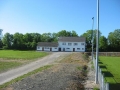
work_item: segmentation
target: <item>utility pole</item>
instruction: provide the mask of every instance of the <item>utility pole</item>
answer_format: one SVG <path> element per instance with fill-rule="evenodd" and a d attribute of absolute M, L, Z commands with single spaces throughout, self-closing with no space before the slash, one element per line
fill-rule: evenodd
<path fill-rule="evenodd" d="M 99 0 L 97 0 L 97 33 L 96 37 L 97 35 L 96 40 L 96 71 L 95 78 L 96 76 L 95 81 L 96 85 L 98 82 L 98 59 L 99 55 L 98 57 L 99 47 Z"/>
<path fill-rule="evenodd" d="M 92 61 L 93 59 L 93 55 L 94 57 L 93 52 L 93 48 L 94 42 L 93 44 L 94 39 L 94 35 L 93 34 L 95 33 L 93 33 L 94 21 L 94 17 L 91 19 L 93 20 L 92 29 Z"/>

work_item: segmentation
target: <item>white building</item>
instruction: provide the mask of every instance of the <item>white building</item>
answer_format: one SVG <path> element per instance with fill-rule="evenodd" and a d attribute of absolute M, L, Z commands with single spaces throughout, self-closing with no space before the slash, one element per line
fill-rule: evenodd
<path fill-rule="evenodd" d="M 37 50 L 44 51 L 71 51 L 76 52 L 74 51 L 79 52 L 85 52 L 85 38 L 83 37 L 61 37 L 58 39 L 58 43 L 48 42 L 39 42 L 37 46 Z"/>
<path fill-rule="evenodd" d="M 42 51 L 58 51 L 58 43 L 52 42 L 39 42 L 37 46 L 37 50 Z"/>

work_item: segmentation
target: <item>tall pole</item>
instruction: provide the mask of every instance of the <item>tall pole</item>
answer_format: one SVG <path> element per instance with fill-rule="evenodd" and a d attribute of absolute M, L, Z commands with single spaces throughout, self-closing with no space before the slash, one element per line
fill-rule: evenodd
<path fill-rule="evenodd" d="M 94 37 L 93 33 L 94 21 L 94 17 L 91 19 L 93 20 L 92 29 L 92 61 L 93 59 L 93 55 L 94 57 L 93 52 L 93 45 Z"/>
<path fill-rule="evenodd" d="M 98 57 L 99 47 L 99 0 L 97 0 L 97 33 L 96 37 L 97 35 L 96 40 L 96 75 L 95 82 L 97 85 L 98 81 L 98 59 L 99 55 Z"/>

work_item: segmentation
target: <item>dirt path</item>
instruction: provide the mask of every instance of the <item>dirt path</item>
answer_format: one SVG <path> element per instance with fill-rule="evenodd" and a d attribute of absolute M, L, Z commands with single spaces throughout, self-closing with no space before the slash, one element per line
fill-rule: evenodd
<path fill-rule="evenodd" d="M 14 69 L 11 70 L 0 74 L 0 85 L 13 79 L 27 73 L 36 69 L 43 66 L 54 62 L 63 58 L 65 58 L 63 57 L 67 55 L 71 53 L 69 52 L 56 52 L 54 53 L 53 53 L 36 61 L 34 62 L 32 62 L 28 64 L 18 68 Z"/>

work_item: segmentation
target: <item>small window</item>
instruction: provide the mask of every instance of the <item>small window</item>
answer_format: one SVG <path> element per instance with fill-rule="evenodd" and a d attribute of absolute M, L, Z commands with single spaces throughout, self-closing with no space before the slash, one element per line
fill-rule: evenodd
<path fill-rule="evenodd" d="M 58 48 L 53 48 L 56 49 Z"/>
<path fill-rule="evenodd" d="M 45 47 L 45 49 L 49 49 L 49 47 Z"/>
<path fill-rule="evenodd" d="M 71 46 L 72 44 L 73 43 L 68 43 L 68 46 Z"/>
<path fill-rule="evenodd" d="M 66 43 L 62 43 L 62 45 L 66 45 Z"/>
<path fill-rule="evenodd" d="M 37 48 L 40 49 L 39 45 Z"/>
<path fill-rule="evenodd" d="M 84 50 L 84 48 L 81 49 Z"/>
<path fill-rule="evenodd" d="M 77 48 L 77 50 L 80 50 L 80 48 Z"/>
<path fill-rule="evenodd" d="M 79 44 L 78 43 L 74 43 L 75 46 Z"/>
<path fill-rule="evenodd" d="M 69 49 L 71 48 L 67 48 L 65 49 Z"/>
<path fill-rule="evenodd" d="M 81 45 L 84 45 L 84 43 L 81 43 Z"/>

